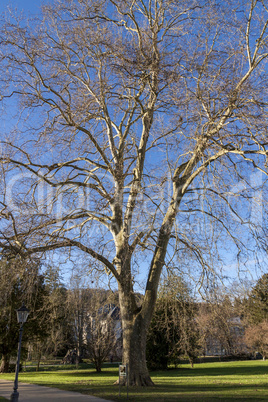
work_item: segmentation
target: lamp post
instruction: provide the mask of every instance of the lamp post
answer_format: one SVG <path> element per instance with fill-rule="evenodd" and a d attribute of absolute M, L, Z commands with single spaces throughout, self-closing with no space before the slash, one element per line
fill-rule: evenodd
<path fill-rule="evenodd" d="M 20 325 L 19 335 L 18 352 L 17 358 L 16 369 L 14 384 L 14 390 L 12 394 L 10 400 L 13 402 L 17 402 L 19 398 L 19 394 L 17 390 L 18 388 L 18 382 L 19 366 L 20 362 L 21 346 L 23 327 L 24 324 L 27 320 L 29 314 L 29 310 L 25 307 L 24 302 L 22 306 L 22 307 L 17 310 L 17 318 L 18 322 Z"/>

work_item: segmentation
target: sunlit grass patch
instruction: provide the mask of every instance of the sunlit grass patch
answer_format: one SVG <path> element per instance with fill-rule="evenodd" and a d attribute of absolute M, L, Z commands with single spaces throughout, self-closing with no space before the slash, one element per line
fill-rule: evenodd
<path fill-rule="evenodd" d="M 159 371 L 151 373 L 155 386 L 147 388 L 129 388 L 129 402 L 151 401 L 157 398 L 157 402 L 194 401 L 225 401 L 236 400 L 240 401 L 249 400 L 268 401 L 268 385 L 267 381 L 268 367 L 268 362 L 262 361 L 241 361 L 237 362 L 197 363 L 193 369 L 188 365 L 184 365 L 177 369 L 172 369 L 165 371 Z M 113 385 L 118 377 L 118 367 L 105 367 L 102 373 L 97 373 L 91 368 L 83 365 L 78 369 L 61 366 L 54 370 L 51 369 L 39 372 L 29 371 L 20 373 L 20 381 L 39 384 L 101 397 L 116 401 L 125 400 L 127 391 L 126 387 L 121 387 L 121 398 L 119 398 L 119 386 Z M 15 375 L 5 374 L 0 377 L 13 380 Z"/>

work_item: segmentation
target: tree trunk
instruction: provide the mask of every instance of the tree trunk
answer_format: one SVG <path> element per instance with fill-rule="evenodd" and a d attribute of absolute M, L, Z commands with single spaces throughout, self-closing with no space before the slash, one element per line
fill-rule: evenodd
<path fill-rule="evenodd" d="M 6 354 L 3 354 L 2 357 L 0 369 L 0 373 L 7 373 L 9 372 L 9 368 L 10 356 Z"/>
<path fill-rule="evenodd" d="M 102 370 L 102 361 L 100 359 L 96 359 L 95 362 L 95 366 L 96 372 L 100 373 Z"/>
<path fill-rule="evenodd" d="M 128 325 L 128 330 L 123 332 L 123 363 L 128 365 L 129 385 L 144 386 L 150 386 L 154 384 L 150 377 L 146 361 L 146 345 L 147 331 L 145 323 L 144 325 L 144 320 L 141 315 L 138 315 L 134 321 L 134 324 Z"/>
<path fill-rule="evenodd" d="M 134 305 L 132 295 L 121 289 L 121 292 L 119 289 L 120 301 L 120 305 L 123 334 L 123 354 L 122 363 L 128 365 L 128 380 L 130 386 L 150 386 L 154 384 L 150 377 L 146 362 L 146 344 L 147 332 L 150 321 L 150 318 L 142 310 L 134 312 L 133 309 Z M 125 383 L 124 379 L 121 379 L 120 384 Z"/>
<path fill-rule="evenodd" d="M 37 364 L 36 371 L 38 372 L 40 367 L 41 355 L 41 351 L 39 348 L 37 355 Z"/>
<path fill-rule="evenodd" d="M 194 366 L 194 359 L 191 357 L 187 357 L 189 358 L 189 362 L 191 366 L 192 369 Z"/>

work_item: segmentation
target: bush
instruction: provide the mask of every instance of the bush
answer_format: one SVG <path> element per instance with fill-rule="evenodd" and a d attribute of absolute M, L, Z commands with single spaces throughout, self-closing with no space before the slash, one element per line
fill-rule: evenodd
<path fill-rule="evenodd" d="M 12 373 L 16 371 L 16 364 L 14 363 L 10 363 L 9 366 L 8 372 L 11 373 Z M 22 370 L 22 365 L 20 362 L 19 368 L 19 372 L 23 371 Z"/>

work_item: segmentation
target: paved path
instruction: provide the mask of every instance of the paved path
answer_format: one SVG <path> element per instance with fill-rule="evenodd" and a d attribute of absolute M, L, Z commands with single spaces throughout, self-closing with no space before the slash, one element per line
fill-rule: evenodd
<path fill-rule="evenodd" d="M 64 401 L 71 402 L 112 402 L 97 397 L 86 395 L 76 392 L 70 392 L 48 387 L 24 383 L 19 383 L 18 389 L 19 395 L 19 402 L 66 402 Z M 14 382 L 0 379 L 0 395 L 10 400 L 10 396 L 13 391 L 13 386 Z"/>

